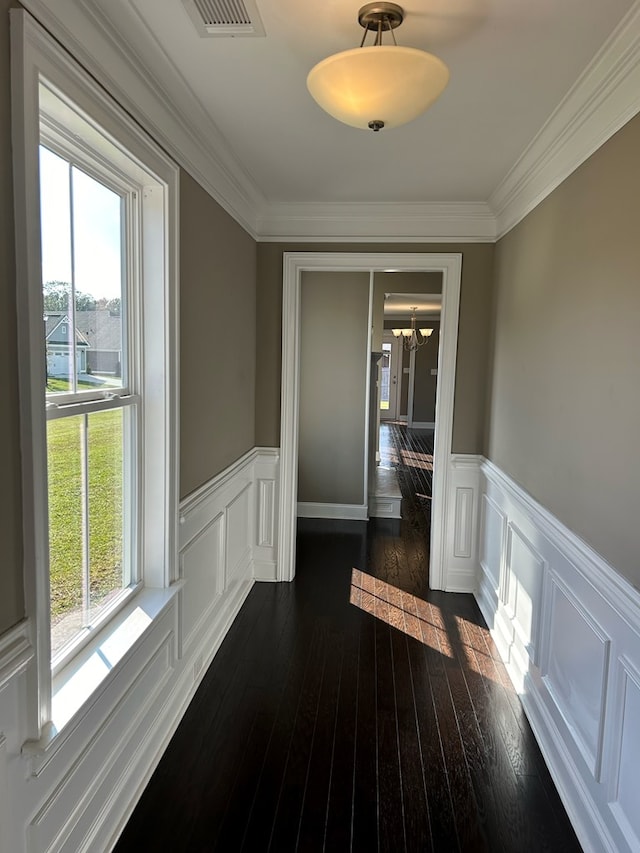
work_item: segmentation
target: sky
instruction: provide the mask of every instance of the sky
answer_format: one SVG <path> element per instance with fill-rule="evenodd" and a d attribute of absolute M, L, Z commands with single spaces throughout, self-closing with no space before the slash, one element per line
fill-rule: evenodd
<path fill-rule="evenodd" d="M 73 228 L 75 259 L 75 286 L 77 291 L 92 295 L 96 299 L 121 297 L 121 197 L 76 167 L 71 167 L 72 176 L 71 181 L 69 163 L 41 145 L 40 152 L 42 262 L 43 281 L 71 281 L 71 221 L 70 186 L 73 185 Z"/>

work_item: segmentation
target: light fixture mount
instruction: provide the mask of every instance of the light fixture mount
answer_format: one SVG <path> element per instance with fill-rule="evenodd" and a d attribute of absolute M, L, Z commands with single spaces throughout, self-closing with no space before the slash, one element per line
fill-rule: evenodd
<path fill-rule="evenodd" d="M 372 2 L 364 6 L 359 10 L 358 19 L 360 25 L 367 30 L 378 31 L 386 31 L 391 30 L 397 27 L 403 22 L 404 16 L 404 11 L 400 6 L 394 3 L 386 2 Z"/>

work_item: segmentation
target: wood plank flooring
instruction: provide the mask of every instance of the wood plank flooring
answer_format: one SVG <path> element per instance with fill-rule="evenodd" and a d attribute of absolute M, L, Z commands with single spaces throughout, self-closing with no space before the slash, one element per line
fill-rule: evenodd
<path fill-rule="evenodd" d="M 365 851 L 551 853 L 575 853 L 579 846 L 515 694 L 472 596 L 431 592 L 427 590 L 429 436 L 413 436 L 405 428 L 389 424 L 380 447 L 396 457 L 403 496 L 403 521 L 335 522 L 304 520 L 299 525 L 296 581 L 290 584 L 256 584 L 236 619 L 118 843 L 116 852 L 160 851 L 199 853 L 218 851 Z"/>

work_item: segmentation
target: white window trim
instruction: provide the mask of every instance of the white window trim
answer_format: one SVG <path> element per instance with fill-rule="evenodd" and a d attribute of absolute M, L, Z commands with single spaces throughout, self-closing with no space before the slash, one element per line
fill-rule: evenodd
<path fill-rule="evenodd" d="M 50 741 L 58 735 L 52 727 L 52 680 L 50 666 L 46 456 L 46 426 L 44 402 L 44 342 L 42 338 L 42 314 L 38 152 L 40 133 L 38 83 L 43 78 L 66 95 L 147 170 L 153 174 L 162 188 L 149 192 L 143 216 L 142 248 L 159 238 L 164 240 L 164 254 L 146 252 L 142 288 L 157 295 L 145 300 L 140 333 L 146 370 L 142 432 L 143 456 L 141 479 L 144 586 L 149 590 L 166 590 L 166 597 L 172 596 L 171 585 L 178 580 L 178 286 L 179 168 L 28 13 L 14 8 L 11 13 L 12 79 L 12 130 L 13 136 L 21 438 L 23 477 L 23 518 L 25 601 L 35 655 L 27 674 L 28 704 L 27 738 L 32 741 Z M 111 631 L 116 632 L 124 616 L 115 620 Z"/>

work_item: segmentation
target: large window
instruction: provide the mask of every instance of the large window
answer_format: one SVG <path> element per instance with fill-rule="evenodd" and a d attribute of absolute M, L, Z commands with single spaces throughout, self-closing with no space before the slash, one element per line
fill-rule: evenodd
<path fill-rule="evenodd" d="M 139 519 L 137 458 L 139 453 L 140 384 L 134 360 L 128 354 L 135 351 L 139 289 L 135 243 L 127 236 L 139 230 L 138 188 L 126 185 L 89 151 L 80 151 L 60 133 L 52 133 L 53 117 L 42 115 L 39 165 L 44 337 L 46 382 L 48 535 L 51 650 L 53 668 L 57 668 L 123 600 L 140 579 L 140 568 L 134 550 Z"/>
<path fill-rule="evenodd" d="M 25 547 L 27 607 L 35 628 L 36 660 L 32 681 L 33 702 L 32 737 L 42 738 L 46 723 L 64 724 L 154 616 L 176 576 L 177 474 L 177 366 L 176 362 L 177 168 L 80 68 L 70 61 L 27 14 L 18 11 L 11 17 L 14 72 L 15 135 L 16 170 L 25 190 L 16 192 Z"/>

